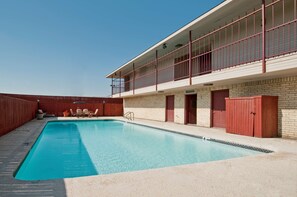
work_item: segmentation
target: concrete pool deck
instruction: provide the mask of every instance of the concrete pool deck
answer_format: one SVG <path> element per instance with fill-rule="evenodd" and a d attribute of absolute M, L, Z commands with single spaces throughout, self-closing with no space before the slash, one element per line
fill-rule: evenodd
<path fill-rule="evenodd" d="M 62 179 L 45 181 L 22 181 L 13 179 L 13 174 L 28 152 L 45 125 L 47 121 L 55 119 L 48 118 L 43 120 L 33 120 L 16 129 L 8 134 L 0 137 L 0 196 L 95 196 L 287 196 L 297 196 L 297 140 L 293 140 L 277 138 L 263 139 L 234 135 L 225 133 L 223 129 L 213 128 L 206 128 L 145 120 L 135 120 L 134 123 L 157 127 L 164 129 L 215 139 L 272 150 L 273 153 L 257 155 L 225 160 L 201 163 L 147 170 L 114 174 Z M 123 120 L 121 117 L 109 117 L 112 119 L 118 119 Z M 60 120 L 74 118 L 57 118 Z M 106 119 L 106 117 L 101 118 L 91 118 L 94 119 Z"/>

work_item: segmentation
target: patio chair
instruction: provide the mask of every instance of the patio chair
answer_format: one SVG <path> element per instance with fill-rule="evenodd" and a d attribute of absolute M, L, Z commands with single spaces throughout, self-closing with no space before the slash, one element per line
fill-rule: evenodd
<path fill-rule="evenodd" d="M 70 109 L 71 116 L 73 116 L 73 117 L 77 115 L 72 111 L 74 110 Z"/>
<path fill-rule="evenodd" d="M 38 109 L 37 112 L 37 118 L 38 120 L 42 120 L 43 118 L 46 114 L 47 113 L 44 113 L 42 109 Z"/>
<path fill-rule="evenodd" d="M 89 116 L 90 113 L 88 109 L 83 109 L 83 115 L 85 116 Z"/>
<path fill-rule="evenodd" d="M 89 114 L 88 118 L 89 117 L 97 116 L 97 114 L 99 110 L 97 108 L 93 114 L 93 112 L 89 113 Z"/>
<path fill-rule="evenodd" d="M 79 117 L 83 117 L 83 111 L 82 110 L 78 108 L 76 111 L 76 116 Z"/>

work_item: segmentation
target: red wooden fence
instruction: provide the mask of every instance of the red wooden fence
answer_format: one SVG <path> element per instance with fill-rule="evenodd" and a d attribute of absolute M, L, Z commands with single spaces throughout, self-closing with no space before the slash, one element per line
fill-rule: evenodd
<path fill-rule="evenodd" d="M 35 118 L 38 107 L 49 114 L 53 114 L 56 116 L 63 116 L 63 111 L 73 109 L 74 112 L 78 107 L 82 109 L 86 108 L 94 112 L 98 108 L 98 112 L 97 116 L 123 116 L 123 100 L 120 98 L 106 98 L 84 97 L 55 96 L 26 95 L 10 94 L 0 94 L 0 136 L 1 136 L 9 132 L 27 122 Z M 78 101 L 79 104 L 75 104 L 74 101 Z"/>
<path fill-rule="evenodd" d="M 34 102 L 16 98 L 9 97 L 2 95 L 0 95 L 0 136 L 1 136 L 9 132 L 27 122 L 35 118 L 35 116 L 37 109 L 37 102 Z"/>
<path fill-rule="evenodd" d="M 123 116 L 123 100 L 120 98 L 107 98 L 87 97 L 83 97 L 61 96 L 51 96 L 29 95 L 8 94 L 4 94 L 4 95 L 36 102 L 39 101 L 39 108 L 49 114 L 53 114 L 56 116 L 63 116 L 63 111 L 73 109 L 74 113 L 78 107 L 82 109 L 86 108 L 94 112 L 98 108 L 98 116 Z M 74 104 L 75 101 L 79 101 L 79 104 Z"/>

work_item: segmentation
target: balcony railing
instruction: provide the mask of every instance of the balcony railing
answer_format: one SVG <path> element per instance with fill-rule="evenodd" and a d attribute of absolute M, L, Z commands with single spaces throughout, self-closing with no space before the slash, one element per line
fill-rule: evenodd
<path fill-rule="evenodd" d="M 119 79 L 113 79 L 112 94 L 122 93 L 142 88 L 169 82 L 207 74 L 224 69 L 236 66 L 259 61 L 295 52 L 297 51 L 297 27 L 296 8 L 297 0 L 277 0 L 265 6 L 264 12 L 262 8 L 254 10 L 248 14 L 233 21 L 228 24 L 202 36 L 197 36 L 197 39 L 192 40 L 187 44 L 149 62 L 139 66 L 134 70 Z M 266 18 L 265 29 L 263 29 L 262 16 L 266 12 Z M 265 49 L 263 54 L 263 38 L 265 38 Z"/>

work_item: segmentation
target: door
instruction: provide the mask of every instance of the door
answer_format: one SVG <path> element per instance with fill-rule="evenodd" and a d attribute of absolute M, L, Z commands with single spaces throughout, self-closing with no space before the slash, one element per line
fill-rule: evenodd
<path fill-rule="evenodd" d="M 197 96 L 196 94 L 194 95 L 186 95 L 185 100 L 185 124 L 196 124 L 197 116 L 196 117 L 197 109 Z"/>
<path fill-rule="evenodd" d="M 243 98 L 238 98 L 226 99 L 226 132 L 229 133 L 242 135 L 249 136 L 254 136 L 255 110 L 253 97 L 247 97 Z"/>
<path fill-rule="evenodd" d="M 229 90 L 220 90 L 216 91 L 213 91 L 212 94 L 212 127 L 216 127 L 225 128 L 226 122 L 226 109 L 225 98 L 228 97 L 229 97 Z"/>
<path fill-rule="evenodd" d="M 174 122 L 174 95 L 170 95 L 172 96 L 166 96 L 166 116 L 165 120 L 168 122 Z"/>

